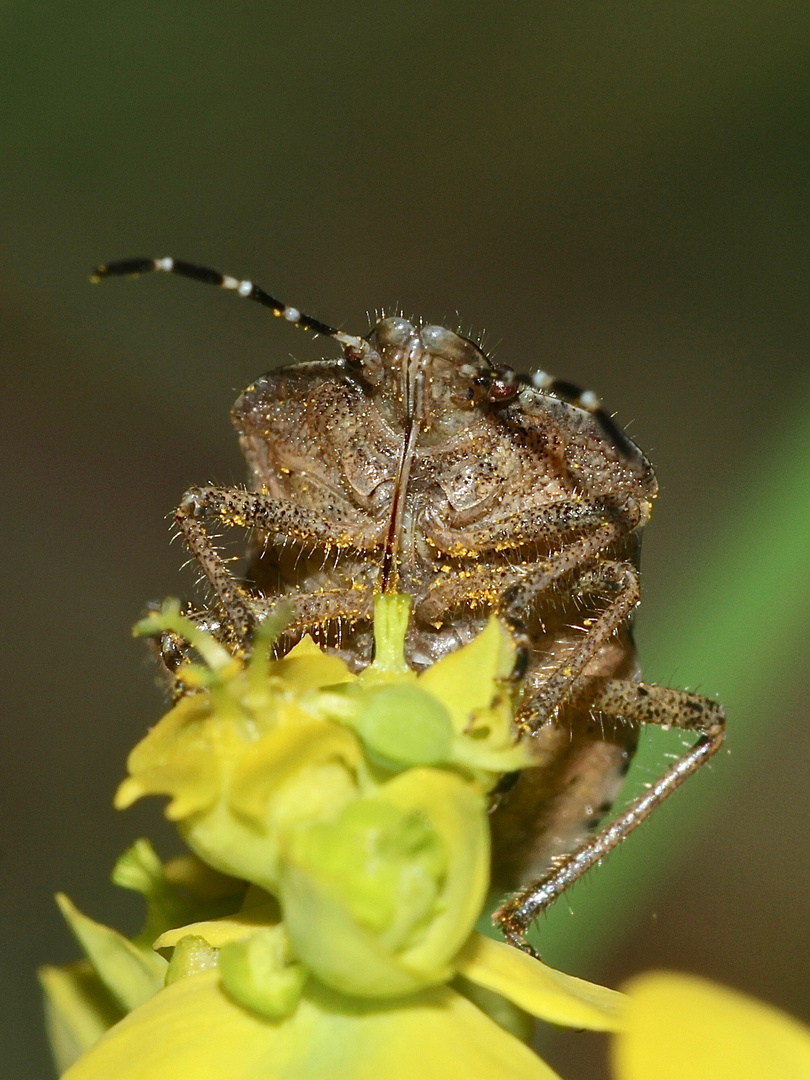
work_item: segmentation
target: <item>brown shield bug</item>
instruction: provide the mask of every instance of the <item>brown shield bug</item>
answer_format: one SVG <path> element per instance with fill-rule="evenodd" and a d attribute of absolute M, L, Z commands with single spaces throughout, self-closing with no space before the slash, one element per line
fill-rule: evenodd
<path fill-rule="evenodd" d="M 249 468 L 248 489 L 201 487 L 186 492 L 176 512 L 177 525 L 215 595 L 212 611 L 198 614 L 236 649 L 248 648 L 252 630 L 283 597 L 293 611 L 290 633 L 320 632 L 351 661 L 362 666 L 372 657 L 371 616 L 374 591 L 398 590 L 414 599 L 408 646 L 410 663 L 422 668 L 476 635 L 493 609 L 511 626 L 519 646 L 520 703 L 515 723 L 533 736 L 538 765 L 514 778 L 506 777 L 492 815 L 494 884 L 516 893 L 494 915 L 508 941 L 524 949 L 529 925 L 561 892 L 605 855 L 721 746 L 724 732 L 724 710 L 707 698 L 641 682 L 631 635 L 632 614 L 639 601 L 638 541 L 658 488 L 651 465 L 591 394 L 538 371 L 526 376 L 493 364 L 476 343 L 444 327 L 413 324 L 401 317 L 382 318 L 365 337 L 351 336 L 280 302 L 253 283 L 170 258 L 129 260 L 98 267 L 93 278 L 164 271 L 211 283 L 267 306 L 278 316 L 339 343 L 343 356 L 293 365 L 264 375 L 241 394 L 231 412 Z M 694 731 L 699 739 L 654 784 L 602 829 L 601 818 L 610 810 L 645 722 Z M 247 577 L 236 579 L 208 536 L 209 523 L 237 526 L 251 532 Z"/>

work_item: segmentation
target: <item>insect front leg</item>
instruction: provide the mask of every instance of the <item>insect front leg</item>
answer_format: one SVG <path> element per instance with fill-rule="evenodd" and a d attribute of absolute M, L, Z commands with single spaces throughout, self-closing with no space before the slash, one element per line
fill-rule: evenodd
<path fill-rule="evenodd" d="M 599 535 L 599 548 L 605 548 L 618 539 L 627 536 L 645 522 L 649 512 L 649 505 L 634 499 L 604 497 L 591 501 L 575 499 L 529 505 L 502 516 L 488 516 L 473 524 L 458 528 L 446 523 L 435 511 L 429 510 L 424 515 L 425 538 L 439 551 L 449 556 L 474 558 L 486 553 L 513 552 L 528 546 L 536 552 L 538 544 L 549 544 L 552 550 L 562 545 L 575 545 L 578 537 Z"/>
<path fill-rule="evenodd" d="M 725 713 L 721 706 L 707 698 L 648 684 L 637 684 L 626 680 L 598 679 L 582 680 L 582 688 L 592 692 L 589 702 L 594 710 L 638 723 L 654 723 L 700 733 L 698 740 L 654 783 L 598 834 L 584 842 L 573 851 L 557 860 L 547 874 L 525 886 L 494 913 L 493 920 L 510 944 L 536 955 L 525 939 L 530 926 L 554 900 L 614 848 L 658 806 L 720 749 L 724 739 Z"/>
<path fill-rule="evenodd" d="M 585 534 L 567 543 L 559 550 L 551 552 L 544 558 L 521 562 L 512 560 L 491 564 L 465 560 L 463 574 L 449 575 L 434 582 L 424 598 L 417 606 L 417 614 L 427 621 L 440 620 L 459 605 L 484 604 L 499 608 L 508 620 L 519 621 L 520 613 L 550 590 L 597 559 L 606 549 L 626 537 L 627 529 L 623 523 L 607 521 L 597 514 L 584 526 Z M 548 518 L 539 510 L 535 519 L 538 528 L 549 528 Z M 482 540 L 472 553 L 474 559 L 488 551 Z M 517 549 L 523 541 L 519 533 L 514 544 Z M 559 510 L 555 509 L 553 519 L 558 516 Z"/>
<path fill-rule="evenodd" d="M 355 588 L 285 594 L 274 597 L 271 603 L 253 599 L 254 613 L 257 622 L 264 621 L 281 604 L 289 609 L 280 637 L 294 639 L 336 620 L 358 621 L 372 619 L 373 595 L 372 590 Z M 148 641 L 163 683 L 174 701 L 182 697 L 188 690 L 178 678 L 178 671 L 190 658 L 191 649 L 187 641 L 174 631 L 165 631 Z M 196 609 L 190 604 L 185 607 L 183 614 L 228 647 L 238 650 L 241 644 L 234 640 L 233 628 L 214 612 Z M 158 611 L 160 604 L 150 605 L 150 610 Z"/>
<path fill-rule="evenodd" d="M 147 637 L 147 642 L 158 670 L 160 681 L 174 702 L 180 699 L 188 691 L 177 677 L 178 670 L 189 660 L 189 646 L 187 641 L 174 631 L 164 630 L 159 635 Z M 202 629 L 216 637 L 220 637 L 221 626 L 219 620 L 209 612 L 198 609 L 188 603 L 182 610 L 183 615 L 195 623 Z M 154 601 L 148 604 L 146 610 L 151 613 L 159 612 L 162 606 L 160 602 Z"/>
<path fill-rule="evenodd" d="M 379 538 L 351 524 L 335 522 L 313 510 L 260 493 L 228 488 L 204 487 L 187 490 L 176 511 L 175 518 L 188 548 L 211 586 L 237 637 L 247 639 L 262 615 L 248 590 L 238 582 L 213 544 L 203 522 L 206 518 L 227 525 L 259 530 L 321 546 L 325 548 L 349 548 L 362 553 L 374 550 L 380 543 Z"/>

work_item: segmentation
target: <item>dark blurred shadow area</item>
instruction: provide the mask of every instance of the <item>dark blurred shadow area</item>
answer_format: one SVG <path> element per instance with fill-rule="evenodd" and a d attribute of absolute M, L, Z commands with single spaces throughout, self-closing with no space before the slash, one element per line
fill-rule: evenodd
<path fill-rule="evenodd" d="M 369 311 L 385 306 L 479 332 L 500 362 L 549 370 L 598 392 L 655 462 L 663 490 L 645 544 L 642 658 L 724 527 L 725 514 L 778 442 L 808 388 L 810 249 L 810 10 L 805 3 L 518 3 L 222 5 L 205 0 L 124 6 L 80 1 L 3 7 L 0 297 L 5 681 L 2 754 L 3 1050 L 7 1080 L 49 1075 L 33 970 L 76 955 L 51 899 L 62 888 L 91 916 L 134 930 L 139 907 L 107 882 L 111 865 L 133 838 L 149 832 L 164 855 L 178 847 L 155 804 L 114 815 L 110 802 L 130 747 L 161 710 L 153 669 L 129 629 L 147 600 L 194 590 L 166 518 L 189 483 L 241 481 L 242 467 L 227 412 L 238 390 L 273 365 L 332 352 L 329 344 L 298 334 L 260 309 L 188 282 L 158 279 L 88 285 L 92 264 L 124 256 L 172 254 L 250 277 L 317 317 L 362 333 Z M 616 983 L 649 966 L 681 967 L 741 987 L 810 1020 L 807 929 L 808 701 L 806 623 L 796 626 L 796 653 L 776 662 L 772 710 L 712 771 L 728 775 L 728 798 L 709 821 L 691 815 L 688 792 L 664 809 L 683 822 L 683 842 L 630 919 L 616 905 L 622 936 L 575 973 Z M 569 1080 L 601 1076 L 588 1036 L 566 1036 L 553 1051 L 555 1067 Z M 654 676 L 685 687 L 696 677 L 674 656 Z M 771 526 L 782 530 L 810 496 L 810 481 Z M 699 687 L 723 698 L 722 684 Z"/>

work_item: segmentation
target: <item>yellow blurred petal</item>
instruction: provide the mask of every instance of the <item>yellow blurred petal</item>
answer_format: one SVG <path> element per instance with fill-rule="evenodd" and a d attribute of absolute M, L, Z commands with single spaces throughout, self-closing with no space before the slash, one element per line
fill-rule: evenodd
<path fill-rule="evenodd" d="M 483 796 L 470 785 L 451 773 L 436 769 L 414 767 L 378 789 L 377 797 L 389 801 L 404 810 L 419 810 L 424 814 L 444 843 L 448 862 L 442 901 L 445 911 L 433 919 L 422 940 L 401 954 L 403 961 L 413 969 L 428 969 L 436 964 L 439 958 L 450 960 L 467 939 L 482 909 L 489 884 L 490 850 L 489 824 Z"/>
<path fill-rule="evenodd" d="M 460 974 L 478 985 L 501 994 L 526 1011 L 551 1023 L 602 1031 L 617 1031 L 623 1026 L 626 1000 L 623 994 L 552 969 L 528 954 L 475 932 L 457 958 L 456 967 Z"/>
<path fill-rule="evenodd" d="M 492 616 L 483 631 L 470 643 L 449 654 L 425 670 L 419 677 L 420 688 L 434 695 L 448 708 L 458 733 L 465 731 L 474 713 L 490 706 L 496 691 L 496 682 L 508 676 L 513 662 L 514 646 L 511 638 L 496 617 Z"/>
<path fill-rule="evenodd" d="M 232 1002 L 221 989 L 214 971 L 179 980 L 123 1020 L 65 1075 L 64 1080 L 321 1080 L 553 1080 L 557 1075 L 521 1042 L 510 1036 L 461 995 L 446 987 L 424 991 L 403 1001 L 383 1007 L 341 997 L 310 983 L 295 1014 L 282 1022 L 266 1020 Z"/>
<path fill-rule="evenodd" d="M 190 848 L 203 860 L 222 873 L 233 875 L 248 881 L 259 881 L 273 889 L 277 864 L 277 836 L 262 829 L 232 812 L 224 800 L 220 800 L 205 813 L 195 815 L 178 825 L 181 835 Z"/>
<path fill-rule="evenodd" d="M 324 810 L 335 814 L 355 790 L 353 776 L 361 761 L 362 750 L 355 734 L 339 724 L 302 717 L 296 722 L 283 723 L 243 750 L 234 768 L 230 786 L 229 805 L 254 825 L 264 825 L 269 803 L 284 785 L 295 784 L 295 794 L 287 799 L 289 806 L 272 806 L 273 825 L 313 816 L 320 817 Z M 331 764 L 338 766 L 337 771 L 329 770 L 335 785 L 332 791 L 316 771 Z"/>
<path fill-rule="evenodd" d="M 322 650 L 315 642 L 311 635 L 305 634 L 285 655 L 279 663 L 283 663 L 292 659 L 297 659 L 305 657 L 316 657 L 325 655 Z"/>
<path fill-rule="evenodd" d="M 414 768 L 401 773 L 377 789 L 373 796 L 352 805 L 373 810 L 374 804 L 388 804 L 404 814 L 420 816 L 436 835 L 445 863 L 435 884 L 438 888 L 426 926 L 416 929 L 411 942 L 400 947 L 385 943 L 387 928 L 373 930 L 356 915 L 356 906 L 351 902 L 352 874 L 343 883 L 350 892 L 342 893 L 340 882 L 312 856 L 307 834 L 300 834 L 300 843 L 287 846 L 280 865 L 279 891 L 285 922 L 296 953 L 325 984 L 347 994 L 390 998 L 450 979 L 456 953 L 468 938 L 483 906 L 488 886 L 490 858 L 488 821 L 483 793 L 453 772 L 428 768 Z M 339 821 L 335 841 L 339 842 Z"/>
<path fill-rule="evenodd" d="M 221 784 L 221 746 L 226 738 L 226 725 L 216 723 L 212 717 L 210 701 L 207 695 L 191 695 L 181 699 L 134 748 L 128 757 L 127 766 L 130 776 L 121 783 L 113 802 L 117 809 L 124 809 L 146 794 L 166 794 L 173 797 L 165 813 L 172 820 L 178 820 L 208 807 L 216 800 Z"/>
<path fill-rule="evenodd" d="M 300 641 L 280 660 L 273 662 L 269 665 L 269 675 L 283 678 L 287 684 L 295 690 L 308 691 L 355 680 L 355 676 L 349 670 L 345 662 L 338 657 L 323 652 L 310 637 L 307 636 Z"/>
<path fill-rule="evenodd" d="M 277 923 L 279 919 L 279 911 L 277 903 L 270 903 L 250 908 L 235 915 L 219 919 L 201 921 L 170 930 L 160 935 L 152 946 L 155 950 L 175 946 L 184 936 L 193 935 L 203 938 L 209 945 L 215 948 L 240 940 L 253 933 Z"/>
<path fill-rule="evenodd" d="M 530 1044 L 534 1031 L 535 1024 L 534 1017 L 501 995 L 472 982 L 464 976 L 457 974 L 450 985 L 466 997 L 501 1027 L 524 1043 Z"/>
<path fill-rule="evenodd" d="M 187 891 L 196 901 L 211 903 L 233 897 L 237 897 L 244 892 L 245 884 L 241 880 L 219 872 L 190 852 L 174 858 L 162 865 L 166 881 L 172 886 Z"/>
<path fill-rule="evenodd" d="M 499 774 L 520 770 L 536 764 L 536 758 L 533 754 L 530 741 L 524 739 L 512 745 L 490 749 L 485 741 L 472 738 L 457 738 L 453 746 L 451 760 L 453 764 L 468 769 L 475 775 L 483 769 L 492 774 Z M 497 775 L 488 779 L 488 787 L 493 786 L 497 779 Z M 506 721 L 511 725 L 511 709 Z"/>
<path fill-rule="evenodd" d="M 625 1029 L 613 1042 L 612 1055 L 616 1080 L 790 1080 L 807 1080 L 810 1075 L 810 1030 L 789 1015 L 743 994 L 696 977 L 674 973 L 654 972 L 635 977 L 625 988 L 629 996 Z"/>
<path fill-rule="evenodd" d="M 97 1042 L 101 1035 L 121 1019 L 125 1013 L 105 987 L 87 959 L 62 967 L 43 966 L 37 974 L 45 996 L 45 1018 L 48 1037 L 57 1070 L 60 1074 Z"/>
<path fill-rule="evenodd" d="M 348 995 L 389 999 L 420 990 L 424 986 L 447 981 L 454 974 L 445 956 L 431 957 L 432 963 L 413 967 L 403 961 L 402 954 L 386 949 L 375 934 L 357 923 L 350 913 L 319 880 L 291 863 L 284 863 L 281 870 L 280 893 L 285 912 L 285 922 L 297 955 L 324 983 Z"/>
<path fill-rule="evenodd" d="M 167 962 L 161 957 L 138 948 L 116 931 L 83 915 L 64 894 L 57 894 L 57 903 L 62 913 L 103 983 L 118 1002 L 127 1010 L 135 1008 L 154 994 L 163 986 Z"/>

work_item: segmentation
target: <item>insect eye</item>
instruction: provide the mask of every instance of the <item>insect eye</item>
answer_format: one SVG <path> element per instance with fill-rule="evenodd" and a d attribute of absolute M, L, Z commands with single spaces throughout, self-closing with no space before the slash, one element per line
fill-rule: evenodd
<path fill-rule="evenodd" d="M 353 366 L 362 367 L 362 362 L 366 355 L 364 351 L 356 347 L 350 346 L 344 346 L 344 355 L 347 362 Z"/>
<path fill-rule="evenodd" d="M 499 404 L 507 402 L 515 398 L 519 391 L 519 385 L 516 374 L 511 368 L 503 367 L 497 367 L 492 377 L 488 380 L 487 397 L 490 402 Z"/>
<path fill-rule="evenodd" d="M 492 379 L 490 373 L 483 373 L 475 376 L 470 379 L 470 383 L 464 392 L 463 398 L 474 405 L 478 405 L 489 400 L 489 396 Z"/>

